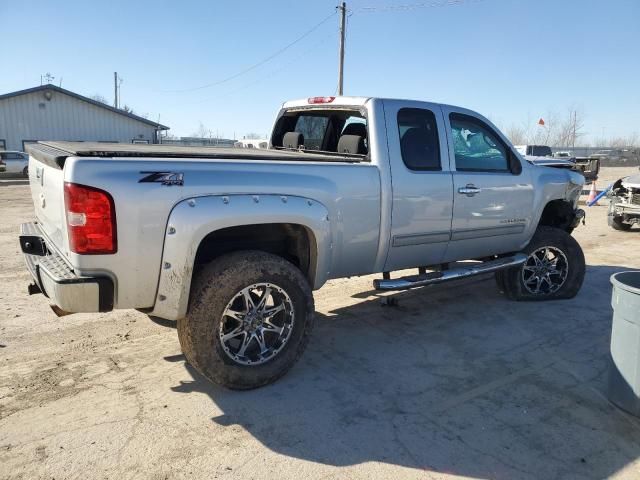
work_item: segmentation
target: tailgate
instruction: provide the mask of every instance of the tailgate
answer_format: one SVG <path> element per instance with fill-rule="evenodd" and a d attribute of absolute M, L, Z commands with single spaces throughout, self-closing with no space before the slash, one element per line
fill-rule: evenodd
<path fill-rule="evenodd" d="M 64 180 L 62 168 L 55 164 L 46 163 L 30 155 L 29 160 L 29 180 L 36 218 L 42 230 L 60 251 L 66 251 L 66 223 L 64 217 Z"/>

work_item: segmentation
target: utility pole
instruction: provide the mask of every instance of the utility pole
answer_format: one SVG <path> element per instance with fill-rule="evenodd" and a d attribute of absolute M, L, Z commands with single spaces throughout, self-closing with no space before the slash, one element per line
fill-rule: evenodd
<path fill-rule="evenodd" d="M 338 89 L 338 95 L 343 95 L 343 87 L 344 65 L 344 58 L 345 36 L 346 3 L 347 2 L 342 2 L 340 6 L 336 7 L 340 10 L 341 17 L 340 24 L 340 45 L 339 50 Z"/>
<path fill-rule="evenodd" d="M 114 72 L 114 107 L 117 108 L 118 108 L 118 76 L 117 72 Z"/>

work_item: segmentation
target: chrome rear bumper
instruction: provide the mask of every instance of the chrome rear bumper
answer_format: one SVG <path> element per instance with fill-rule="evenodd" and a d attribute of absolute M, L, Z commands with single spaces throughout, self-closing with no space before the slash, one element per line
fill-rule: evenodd
<path fill-rule="evenodd" d="M 29 286 L 29 294 L 41 292 L 60 310 L 66 313 L 95 312 L 112 311 L 114 300 L 114 291 L 112 279 L 105 277 L 90 277 L 77 275 L 64 258 L 48 246 L 37 223 L 25 223 L 21 225 L 20 242 L 26 265 L 34 280 L 35 284 Z"/>

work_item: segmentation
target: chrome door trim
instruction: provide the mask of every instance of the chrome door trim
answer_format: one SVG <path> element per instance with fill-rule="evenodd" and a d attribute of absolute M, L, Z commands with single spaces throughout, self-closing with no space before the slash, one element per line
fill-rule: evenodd
<path fill-rule="evenodd" d="M 525 229 L 525 224 L 519 224 L 517 225 L 513 225 L 476 229 L 454 230 L 451 237 L 451 241 L 464 240 L 497 236 L 519 234 L 523 233 Z"/>
<path fill-rule="evenodd" d="M 393 241 L 392 243 L 393 247 L 439 243 L 449 242 L 451 236 L 449 232 L 438 232 L 434 233 L 423 233 L 407 235 L 398 235 L 393 237 Z"/>

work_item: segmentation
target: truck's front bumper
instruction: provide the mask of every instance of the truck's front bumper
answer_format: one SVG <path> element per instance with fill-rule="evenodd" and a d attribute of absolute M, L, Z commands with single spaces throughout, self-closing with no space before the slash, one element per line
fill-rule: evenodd
<path fill-rule="evenodd" d="M 97 277 L 79 276 L 60 254 L 48 245 L 37 223 L 25 223 L 21 225 L 20 242 L 26 265 L 33 278 L 37 288 L 31 285 L 28 293 L 37 293 L 38 288 L 58 309 L 68 313 L 93 312 L 103 312 L 112 310 L 114 301 L 114 289 L 112 280 L 107 277 Z"/>
<path fill-rule="evenodd" d="M 574 214 L 574 216 L 569 228 L 572 230 L 574 229 L 582 222 L 584 223 L 586 215 L 585 211 L 582 209 L 575 209 Z"/>

